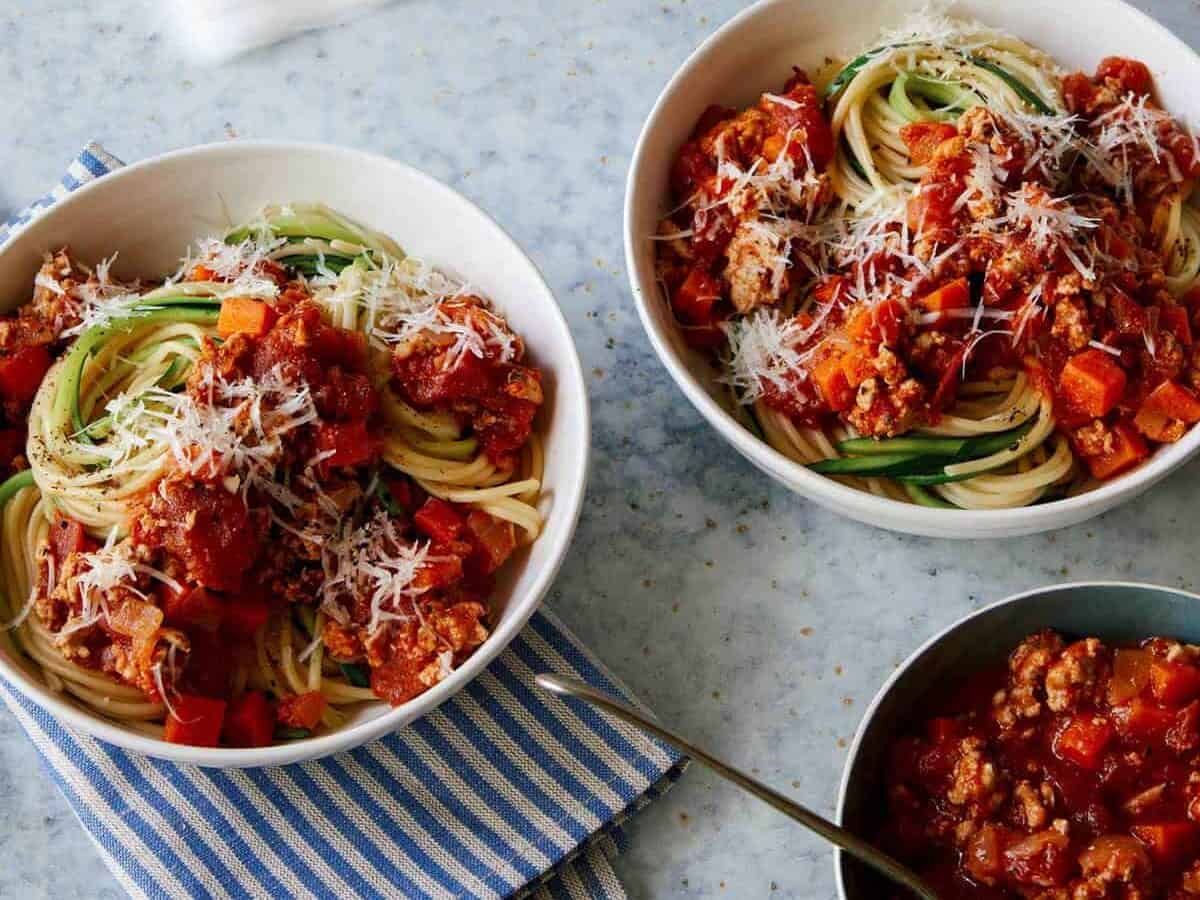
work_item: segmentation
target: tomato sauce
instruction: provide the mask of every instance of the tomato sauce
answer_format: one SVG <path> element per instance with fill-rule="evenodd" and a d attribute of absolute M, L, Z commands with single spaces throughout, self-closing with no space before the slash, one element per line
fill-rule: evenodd
<path fill-rule="evenodd" d="M 785 297 L 821 325 L 788 349 L 795 360 L 760 373 L 746 393 L 804 426 L 849 425 L 861 434 L 884 439 L 936 421 L 955 404 L 961 381 L 1005 379 L 1024 369 L 1052 400 L 1059 429 L 1094 479 L 1112 478 L 1140 463 L 1159 444 L 1177 440 L 1200 419 L 1200 360 L 1192 353 L 1200 296 L 1176 298 L 1168 290 L 1159 234 L 1167 205 L 1200 174 L 1195 144 L 1179 124 L 1157 106 L 1148 67 L 1132 59 L 1103 59 L 1093 76 L 1074 74 L 1062 80 L 1066 102 L 1078 121 L 1044 136 L 984 106 L 966 110 L 955 122 L 916 122 L 899 130 L 911 162 L 925 169 L 898 218 L 846 243 L 856 220 L 834 205 L 824 172 L 835 154 L 828 109 L 803 73 L 745 110 L 709 107 L 677 154 L 669 177 L 676 207 L 659 226 L 657 271 L 687 343 L 736 363 L 741 332 L 730 322 L 767 311 L 794 318 Z M 1061 156 L 1061 146 L 1084 140 L 1095 146 L 1123 139 L 1124 181 L 1110 183 L 1082 162 Z M 791 227 L 786 241 L 773 240 L 763 224 L 783 220 Z M 854 328 L 865 314 L 892 319 L 892 328 Z M 801 165 L 789 173 L 776 165 L 785 150 Z M 826 217 L 847 220 L 823 237 Z M 1120 131 L 1145 127 L 1131 138 Z"/>
<path fill-rule="evenodd" d="M 307 386 L 320 419 L 282 433 L 280 465 L 287 467 L 293 531 L 274 529 L 265 488 L 223 476 L 219 458 L 199 472 L 176 468 L 148 489 L 133 514 L 132 539 L 146 560 L 183 586 L 182 593 L 164 584 L 155 588 L 167 627 L 181 636 L 173 688 L 200 715 L 196 729 L 174 725 L 175 739 L 209 742 L 220 725 L 207 720 L 219 713 L 207 700 L 229 701 L 222 741 L 258 745 L 276 719 L 282 728 L 310 730 L 319 724 L 323 710 L 319 694 L 231 700 L 230 679 L 237 657 L 253 653 L 253 638 L 271 614 L 290 603 L 311 604 L 324 581 L 321 553 L 295 532 L 320 516 L 323 503 L 370 503 L 363 493 L 367 467 L 376 464 L 382 442 L 378 395 L 367 375 L 366 343 L 361 334 L 326 325 L 317 306 L 295 295 L 292 304 L 259 336 L 233 332 L 219 345 L 206 345 L 187 388 L 195 404 L 223 403 L 213 383 L 272 382 Z M 487 597 L 493 572 L 516 548 L 513 526 L 483 512 L 428 497 L 409 477 L 393 472 L 380 483 L 389 507 L 388 525 L 404 542 L 428 543 L 427 560 L 415 572 L 409 610 L 375 639 L 370 597 L 361 592 L 346 596 L 347 622 L 329 621 L 324 628 L 329 656 L 351 665 L 367 662 L 377 695 L 391 703 L 402 703 L 439 681 L 486 638 Z M 527 442 L 537 404 L 525 398 L 524 377 L 538 389 L 538 372 L 467 354 L 456 368 L 440 367 L 432 354 L 411 354 L 404 369 L 416 403 L 471 411 L 476 436 L 490 453 L 509 455 Z M 56 558 L 96 550 L 77 524 L 66 520 L 54 532 Z M 90 659 L 102 661 L 128 640 L 98 630 L 88 641 Z M 262 401 L 259 416 L 268 416 L 277 398 Z M 140 679 L 157 690 L 145 669 Z"/>
<path fill-rule="evenodd" d="M 468 297 L 445 303 L 443 309 L 446 318 L 477 334 L 473 343 L 465 348 L 445 339 L 418 339 L 396 350 L 391 361 L 395 384 L 403 397 L 420 409 L 452 412 L 466 422 L 493 464 L 508 466 L 514 464 L 515 454 L 530 440 L 534 418 L 543 401 L 540 370 L 523 364 L 523 349 L 504 323 L 483 309 L 479 300 Z M 485 339 L 490 329 L 508 336 L 507 349 Z"/>
<path fill-rule="evenodd" d="M 274 370 L 281 371 L 288 382 L 307 384 L 323 419 L 340 422 L 370 418 L 378 408 L 378 396 L 366 373 L 366 339 L 362 333 L 327 325 L 322 321 L 320 309 L 313 303 L 302 303 L 292 312 L 284 315 L 264 337 L 253 346 L 249 359 L 242 363 L 246 372 L 256 379 L 262 379 Z"/>
<path fill-rule="evenodd" d="M 934 715 L 891 745 L 887 778 L 888 817 L 880 836 L 881 843 L 927 875 L 947 900 L 1015 900 L 1022 897 L 1182 899 L 1200 888 L 1200 649 L 1157 637 L 1135 646 L 1112 646 L 1093 638 L 1068 643 L 1051 631 L 1030 636 L 1011 653 L 1007 668 L 974 674 L 953 694 L 929 697 L 923 705 Z"/>
<path fill-rule="evenodd" d="M 0 316 L 0 480 L 12 474 L 23 452 L 26 440 L 28 415 L 35 395 L 51 365 L 66 346 L 60 334 L 79 323 L 79 309 L 68 293 L 79 285 L 87 282 L 92 278 L 78 270 L 66 250 L 62 249 L 46 259 L 40 271 L 32 300 L 11 314 Z"/>

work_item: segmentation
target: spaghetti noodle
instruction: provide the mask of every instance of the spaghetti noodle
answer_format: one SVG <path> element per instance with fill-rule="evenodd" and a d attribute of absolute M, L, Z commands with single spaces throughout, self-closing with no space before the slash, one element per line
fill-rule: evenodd
<path fill-rule="evenodd" d="M 254 222 L 202 242 L 174 276 L 156 286 L 116 282 L 106 262 L 87 270 L 60 250 L 38 272 L 32 301 L 0 324 L 0 449 L 11 475 L 0 487 L 0 601 L 8 626 L 0 639 L 43 682 L 115 721 L 182 743 L 255 746 L 339 726 L 347 705 L 380 699 L 400 704 L 442 680 L 486 639 L 491 579 L 519 543 L 538 536 L 542 449 L 532 423 L 542 400 L 539 371 L 526 364 L 523 343 L 499 314 L 462 282 L 404 253 L 394 242 L 324 207 L 295 205 L 267 208 Z"/>
<path fill-rule="evenodd" d="M 1023 506 L 1087 489 L 1140 463 L 1156 444 L 1175 441 L 1200 418 L 1200 366 L 1191 353 L 1191 317 L 1200 305 L 1200 210 L 1190 202 L 1200 160 L 1196 138 L 1155 103 L 1148 70 L 1134 60 L 1105 59 L 1094 77 L 1062 74 L 1046 55 L 1013 37 L 928 12 L 904 27 L 882 34 L 873 48 L 810 79 L 803 71 L 746 110 L 709 107 L 672 164 L 671 185 L 677 203 L 656 234 L 659 280 L 688 343 L 713 355 L 740 421 L 794 461 L 882 496 L 934 506 L 984 509 Z"/>

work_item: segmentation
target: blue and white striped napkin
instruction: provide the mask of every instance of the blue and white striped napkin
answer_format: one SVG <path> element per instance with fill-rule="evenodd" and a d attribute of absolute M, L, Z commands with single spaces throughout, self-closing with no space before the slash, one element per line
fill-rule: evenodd
<path fill-rule="evenodd" d="M 431 714 L 374 743 L 325 759 L 283 767 L 219 771 L 145 758 L 67 729 L 1 679 L 0 695 L 34 742 L 48 770 L 119 881 L 136 897 L 448 897 L 625 898 L 610 862 L 622 846 L 622 823 L 674 784 L 686 764 L 675 751 L 584 705 L 564 703 L 533 688 L 533 674 L 547 670 L 575 677 L 630 700 L 631 696 L 549 611 L 542 610 L 482 675 Z M 55 189 L 0 227 L 0 242 L 70 191 L 122 164 L 97 145 L 89 143 Z"/>

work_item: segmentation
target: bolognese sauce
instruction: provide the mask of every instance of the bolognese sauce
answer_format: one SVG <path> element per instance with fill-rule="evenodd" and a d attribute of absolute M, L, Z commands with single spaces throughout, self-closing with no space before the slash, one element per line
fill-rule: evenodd
<path fill-rule="evenodd" d="M 1012 652 L 1004 669 L 972 675 L 950 696 L 934 703 L 934 716 L 891 745 L 887 778 L 887 820 L 880 843 L 923 872 L 946 900 L 1157 898 L 1179 900 L 1200 895 L 1200 647 L 1155 637 L 1133 645 L 1114 645 L 1092 637 L 1073 641 L 1049 630 L 1029 636 Z"/>
<path fill-rule="evenodd" d="M 543 402 L 540 371 L 529 363 L 520 337 L 483 297 L 413 259 L 398 260 L 394 246 L 320 207 L 301 214 L 281 207 L 247 233 L 206 242 L 173 280 L 152 287 L 110 279 L 107 264 L 86 271 L 61 250 L 39 272 L 33 301 L 0 324 L 0 434 L 15 429 L 2 502 L 20 504 L 41 539 L 28 560 L 24 539 L 4 542 L 8 572 L 30 571 L 29 588 L 6 584 L 5 597 L 29 596 L 10 622 L 24 649 L 81 700 L 134 723 L 161 720 L 166 741 L 252 746 L 301 737 L 343 721 L 339 706 L 372 698 L 402 704 L 446 678 L 487 639 L 495 574 L 518 548 L 517 527 L 537 533 L 534 417 Z M 297 231 L 297 220 L 322 237 L 278 238 L 274 229 Z"/>
<path fill-rule="evenodd" d="M 1050 62 L 1020 43 L 948 19 L 930 30 L 938 37 L 906 32 L 855 59 L 817 88 L 803 71 L 744 110 L 710 107 L 676 155 L 669 179 L 674 207 L 656 233 L 658 277 L 686 342 L 711 354 L 749 423 L 783 452 L 828 474 L 881 476 L 894 486 L 864 486 L 933 505 L 1018 505 L 1115 477 L 1142 462 L 1158 444 L 1177 442 L 1200 417 L 1200 364 L 1192 344 L 1200 308 L 1200 217 L 1187 202 L 1200 169 L 1197 138 L 1157 104 L 1148 67 L 1133 59 L 1105 58 L 1092 76 L 1054 74 Z M 925 438 L 964 437 L 955 452 Z M 1007 439 L 1014 452 L 982 453 Z M 871 454 L 909 457 L 871 464 Z"/>

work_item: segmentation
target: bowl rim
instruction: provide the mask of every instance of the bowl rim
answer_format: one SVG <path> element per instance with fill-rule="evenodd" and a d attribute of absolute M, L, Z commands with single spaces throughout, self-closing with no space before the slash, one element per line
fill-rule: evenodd
<path fill-rule="evenodd" d="M 535 283 L 550 302 L 554 322 L 565 337 L 566 370 L 554 373 L 559 383 L 573 383 L 579 398 L 572 412 L 578 423 L 583 450 L 569 463 L 569 474 L 555 490 L 554 502 L 565 507 L 559 518 L 563 524 L 551 547 L 549 564 L 535 574 L 532 586 L 522 595 L 514 613 L 491 633 L 486 641 L 451 675 L 421 695 L 370 720 L 315 737 L 257 748 L 196 747 L 167 741 L 130 731 L 84 710 L 47 690 L 5 654 L 0 654 L 0 676 L 30 701 L 63 723 L 93 737 L 137 753 L 176 762 L 218 768 L 274 766 L 315 759 L 356 747 L 400 728 L 435 709 L 469 683 L 503 651 L 541 605 L 570 548 L 582 510 L 591 450 L 591 423 L 590 406 L 580 356 L 563 310 L 536 263 L 490 213 L 455 189 L 412 165 L 377 153 L 323 142 L 259 139 L 238 139 L 183 147 L 135 161 L 79 186 L 33 219 L 29 226 L 85 202 L 98 185 L 111 185 L 169 163 L 248 152 L 338 156 L 349 162 L 360 161 L 394 170 L 432 192 L 443 192 L 479 215 L 495 230 L 497 242 L 515 259 L 528 266 Z M 0 245 L 0 256 L 7 252 L 27 229 L 19 228 Z"/>
<path fill-rule="evenodd" d="M 645 272 L 639 262 L 639 245 L 647 236 L 634 233 L 634 220 L 644 199 L 634 188 L 650 163 L 648 146 L 666 110 L 684 95 L 683 85 L 693 72 L 707 63 L 708 57 L 752 20 L 777 7 L 801 3 L 807 0 L 758 0 L 722 24 L 690 53 L 660 91 L 639 133 L 626 178 L 623 217 L 625 263 L 634 300 L 645 334 L 671 378 L 709 425 L 748 460 L 790 490 L 858 520 L 919 535 L 975 537 L 980 536 L 1030 534 L 1076 523 L 1132 498 L 1184 464 L 1200 451 L 1200 427 L 1192 428 L 1178 443 L 1162 446 L 1139 467 L 1080 495 L 1022 507 L 978 510 L 932 508 L 879 496 L 841 484 L 796 463 L 745 428 L 709 394 L 654 322 L 650 304 L 662 302 L 653 272 Z M 1086 0 L 1093 7 L 1106 7 L 1133 14 L 1159 40 L 1192 57 L 1200 73 L 1200 53 L 1143 11 L 1122 0 Z M 874 517 L 882 515 L 890 521 L 884 524 Z M 904 520 L 903 527 L 891 523 Z"/>
<path fill-rule="evenodd" d="M 865 709 L 850 743 L 839 783 L 834 819 L 839 825 L 843 824 L 846 803 L 853 772 L 868 729 L 884 699 L 912 667 L 915 662 L 959 627 L 998 608 L 1018 603 L 1031 597 L 1062 590 L 1110 588 L 1164 592 L 1200 603 L 1200 593 L 1170 586 L 1146 582 L 1100 579 L 1082 580 L 1042 585 L 1024 590 L 980 607 L 946 625 L 924 641 L 905 658 L 886 679 Z M 839 900 L 848 900 L 843 875 L 843 851 L 835 848 L 833 854 L 836 884 Z"/>

